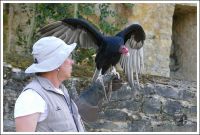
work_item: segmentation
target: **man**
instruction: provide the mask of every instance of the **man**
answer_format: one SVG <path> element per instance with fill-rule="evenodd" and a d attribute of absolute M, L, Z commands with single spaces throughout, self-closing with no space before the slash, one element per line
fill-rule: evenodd
<path fill-rule="evenodd" d="M 85 131 L 82 119 L 88 121 L 93 121 L 97 118 L 96 114 L 98 110 L 98 106 L 99 102 L 103 97 L 103 88 L 101 84 L 97 82 L 93 83 L 80 97 L 71 97 L 62 82 L 70 78 L 74 61 L 69 57 L 71 53 L 76 47 L 76 42 L 68 46 L 65 42 L 58 38 L 52 36 L 42 38 L 36 42 L 33 46 L 33 52 L 34 62 L 31 66 L 26 69 L 25 73 L 37 73 L 35 79 L 26 86 L 16 101 L 14 113 L 15 117 L 16 129 L 17 132 L 62 132 L 66 131 L 73 132 L 81 132 Z M 107 82 L 113 79 L 113 75 L 110 75 L 106 81 Z"/>

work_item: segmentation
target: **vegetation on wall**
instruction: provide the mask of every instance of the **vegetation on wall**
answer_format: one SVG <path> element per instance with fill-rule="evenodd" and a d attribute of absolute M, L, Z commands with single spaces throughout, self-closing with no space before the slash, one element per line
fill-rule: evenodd
<path fill-rule="evenodd" d="M 39 38 L 39 35 L 37 34 L 37 30 L 51 22 L 63 19 L 64 18 L 73 17 L 73 4 L 59 3 L 49 3 L 43 4 L 45 3 L 38 3 L 40 4 L 36 4 L 36 15 L 35 19 L 36 25 L 36 29 L 35 29 L 33 37 L 34 37 L 35 41 Z"/>
<path fill-rule="evenodd" d="M 82 18 L 87 17 L 85 18 L 86 20 L 88 16 L 95 15 L 95 4 L 93 3 L 88 3 L 86 4 L 78 4 L 78 11 L 77 9 L 78 18 Z"/>

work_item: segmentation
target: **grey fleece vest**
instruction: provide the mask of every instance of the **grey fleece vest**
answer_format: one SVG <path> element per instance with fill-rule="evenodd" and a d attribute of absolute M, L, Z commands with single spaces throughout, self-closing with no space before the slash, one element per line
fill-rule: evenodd
<path fill-rule="evenodd" d="M 70 99 L 67 89 L 62 85 L 61 84 L 60 88 L 64 93 L 64 95 L 61 94 L 57 92 L 56 91 L 53 86 L 51 82 L 47 79 L 38 76 L 38 77 L 26 86 L 23 91 L 28 90 L 26 89 L 31 89 L 35 91 L 44 99 L 47 104 L 48 110 L 48 115 L 46 119 L 42 121 L 37 123 L 36 132 L 65 132 L 63 131 L 70 132 L 75 132 L 79 131 L 80 132 L 84 132 L 84 126 L 82 122 L 81 118 L 78 112 L 78 109 L 76 105 L 72 99 Z"/>

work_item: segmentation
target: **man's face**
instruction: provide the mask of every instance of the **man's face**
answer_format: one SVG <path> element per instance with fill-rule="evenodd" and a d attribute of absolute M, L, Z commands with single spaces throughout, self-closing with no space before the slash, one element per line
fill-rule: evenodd
<path fill-rule="evenodd" d="M 59 70 L 60 68 L 59 72 L 59 76 L 62 77 L 63 80 L 69 79 L 71 76 L 72 70 L 72 66 L 74 63 L 75 62 L 71 59 L 69 58 L 68 57 L 60 67 Z"/>

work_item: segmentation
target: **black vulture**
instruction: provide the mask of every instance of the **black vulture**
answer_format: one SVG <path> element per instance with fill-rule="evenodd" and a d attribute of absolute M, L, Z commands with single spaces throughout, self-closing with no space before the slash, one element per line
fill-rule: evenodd
<path fill-rule="evenodd" d="M 114 68 L 112 69 L 116 71 L 114 67 L 118 62 L 123 69 L 128 79 L 129 84 L 133 89 L 134 83 L 134 73 L 136 73 L 136 80 L 139 85 L 138 77 L 138 73 L 141 73 L 143 66 L 143 46 L 145 38 L 145 33 L 142 27 L 138 24 L 133 24 L 129 26 L 114 36 L 106 36 L 102 34 L 93 26 L 87 21 L 83 19 L 67 18 L 69 19 L 64 19 L 47 25 L 40 29 L 39 31 L 42 37 L 49 36 L 54 36 L 59 38 L 63 40 L 68 44 L 76 42 L 80 47 L 86 48 L 90 48 L 92 47 L 97 49 L 97 53 L 95 59 L 96 67 L 96 71 L 93 77 L 94 81 L 98 75 L 103 75 L 107 72 L 109 68 Z"/>

